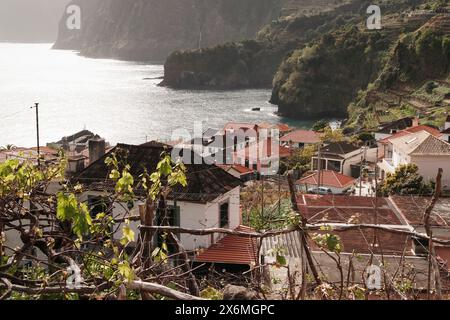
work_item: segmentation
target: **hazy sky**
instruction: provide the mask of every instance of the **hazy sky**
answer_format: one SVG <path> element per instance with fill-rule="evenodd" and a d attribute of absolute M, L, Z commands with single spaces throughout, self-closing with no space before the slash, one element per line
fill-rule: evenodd
<path fill-rule="evenodd" d="M 0 41 L 25 42 L 52 42 L 56 39 L 58 26 L 59 21 L 69 0 L 0 0 Z"/>

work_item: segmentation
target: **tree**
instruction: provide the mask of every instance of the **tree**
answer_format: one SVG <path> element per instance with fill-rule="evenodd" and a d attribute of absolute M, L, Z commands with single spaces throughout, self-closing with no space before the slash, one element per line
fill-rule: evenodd
<path fill-rule="evenodd" d="M 147 298 L 148 294 L 175 299 L 198 299 L 190 294 L 172 289 L 170 287 L 189 287 L 189 278 L 185 269 L 173 268 L 160 253 L 157 258 L 152 256 L 153 261 L 147 269 L 142 268 L 139 249 L 133 251 L 130 245 L 136 241 L 136 236 L 130 226 L 131 212 L 125 207 L 125 217 L 114 216 L 113 208 L 127 202 L 137 199 L 134 192 L 138 188 L 147 190 L 147 201 L 161 201 L 170 188 L 187 184 L 183 164 L 174 164 L 168 156 L 164 156 L 154 173 L 143 176 L 141 181 L 136 181 L 130 173 L 130 166 L 119 162 L 114 155 L 105 161 L 111 168 L 109 177 L 115 184 L 114 192 L 104 191 L 108 202 L 96 216 L 92 216 L 87 203 L 80 201 L 78 195 L 82 193 L 84 187 L 80 185 L 72 185 L 63 178 L 67 162 L 62 158 L 56 165 L 45 165 L 39 168 L 29 161 L 20 162 L 16 159 L 10 159 L 0 164 L 0 299 L 106 299 Z M 24 244 L 19 248 L 11 247 L 3 238 L 14 234 L 18 235 Z M 56 194 L 47 192 L 52 181 L 60 181 L 63 188 Z M 112 235 L 122 227 L 122 238 L 116 241 Z M 158 281 L 160 272 L 164 272 L 164 277 Z"/>
<path fill-rule="evenodd" d="M 423 177 L 419 175 L 417 165 L 413 164 L 406 164 L 408 165 L 403 165 L 396 169 L 395 173 L 391 174 L 389 172 L 384 182 L 380 187 L 380 193 L 385 196 L 392 195 L 428 195 L 432 193 L 433 188 L 431 183 L 425 183 Z"/>
<path fill-rule="evenodd" d="M 329 126 L 329 122 L 325 120 L 320 120 L 315 123 L 314 124 L 312 128 L 313 131 L 322 132 L 325 128 Z"/>
<path fill-rule="evenodd" d="M 334 130 L 330 127 L 329 126 L 325 128 L 321 137 L 321 140 L 324 142 L 340 142 L 344 140 L 346 138 L 345 137 L 341 129 L 338 129 Z"/>
<path fill-rule="evenodd" d="M 316 147 L 312 146 L 307 146 L 302 149 L 295 150 L 291 156 L 286 159 L 282 160 L 280 164 L 280 172 L 284 173 L 290 170 L 295 170 L 299 171 L 300 176 L 311 169 L 311 162 L 312 158 L 316 151 Z"/>

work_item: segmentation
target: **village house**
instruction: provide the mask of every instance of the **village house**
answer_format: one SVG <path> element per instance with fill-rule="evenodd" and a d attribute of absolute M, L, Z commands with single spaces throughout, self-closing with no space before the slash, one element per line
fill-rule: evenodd
<path fill-rule="evenodd" d="M 290 147 L 295 148 L 303 148 L 303 147 L 317 144 L 321 142 L 320 133 L 314 131 L 304 130 L 296 130 L 287 134 L 280 138 L 281 143 Z"/>
<path fill-rule="evenodd" d="M 399 166 L 409 164 L 416 164 L 419 170 L 419 174 L 427 181 L 434 181 L 436 177 L 438 167 L 444 170 L 442 182 L 444 189 L 450 188 L 450 144 L 441 140 L 426 130 L 424 130 L 413 133 L 405 132 L 401 132 L 394 136 L 383 141 L 384 147 L 384 157 L 378 164 L 380 171 L 380 178 L 384 179 L 387 173 L 394 173 Z"/>
<path fill-rule="evenodd" d="M 241 224 L 240 203 L 240 192 L 241 180 L 214 165 L 200 164 L 186 164 L 186 175 L 188 183 L 187 187 L 177 187 L 168 196 L 169 215 L 170 225 L 196 229 L 215 228 L 226 228 L 235 229 Z M 80 183 L 85 186 L 86 190 L 79 199 L 88 203 L 93 215 L 100 213 L 105 204 L 106 194 L 114 189 L 114 183 L 108 178 L 110 170 L 105 163 L 105 159 L 114 153 L 120 162 L 127 163 L 131 166 L 130 171 L 136 182 L 145 169 L 150 173 L 155 171 L 163 151 L 170 152 L 170 147 L 154 143 L 149 145 L 139 146 L 120 144 L 84 169 L 73 179 L 73 183 Z M 190 252 L 202 248 L 208 248 L 220 239 L 222 235 L 208 236 L 197 236 L 182 234 L 179 238 L 185 249 Z M 139 206 L 145 198 L 144 190 L 135 190 L 140 199 L 130 203 L 116 204 L 113 211 L 114 218 L 120 220 L 131 216 L 139 217 Z M 119 240 L 122 236 L 120 227 L 122 221 L 117 226 L 119 231 L 113 236 Z M 130 224 L 132 228 L 137 234 L 139 222 L 135 221 Z M 159 217 L 157 213 L 154 224 L 157 225 Z"/>
<path fill-rule="evenodd" d="M 320 180 L 317 171 L 306 176 L 300 179 L 296 182 L 297 190 L 302 192 L 306 192 L 313 190 L 317 190 L 318 185 L 320 184 L 320 186 L 330 190 L 334 194 L 343 194 L 347 192 L 355 185 L 356 181 L 354 178 L 347 176 L 331 170 L 320 170 Z"/>
<path fill-rule="evenodd" d="M 369 152 L 363 148 L 358 147 L 348 142 L 334 142 L 324 145 L 326 146 L 320 148 L 320 170 L 328 170 L 337 172 L 347 176 L 358 178 L 360 175 L 360 165 L 365 156 L 368 161 L 373 150 Z M 311 166 L 314 171 L 319 169 L 318 164 L 319 153 L 317 152 L 312 158 L 312 162 Z"/>
<path fill-rule="evenodd" d="M 239 164 L 256 172 L 260 175 L 271 176 L 279 173 L 280 163 L 282 159 L 286 159 L 292 155 L 292 149 L 284 146 L 280 146 L 278 141 L 270 137 L 266 139 L 262 139 L 256 143 L 251 144 L 244 149 L 234 153 L 234 163 Z"/>
<path fill-rule="evenodd" d="M 36 165 L 38 164 L 38 158 L 39 158 L 41 164 L 49 164 L 56 163 L 58 159 L 58 150 L 53 148 L 42 146 L 39 149 L 39 153 L 40 157 L 38 157 L 38 151 L 36 147 L 28 148 L 11 146 L 9 149 L 0 150 L 0 163 L 10 159 L 15 159 L 21 162 L 27 161 L 32 163 Z"/>
<path fill-rule="evenodd" d="M 308 223 L 329 226 L 329 230 L 310 231 L 309 247 L 320 277 L 328 282 L 337 283 L 341 281 L 339 269 L 331 256 L 337 259 L 338 255 L 318 246 L 313 239 L 318 234 L 332 234 L 337 236 L 340 245 L 339 259 L 345 281 L 365 287 L 367 283 L 367 268 L 371 265 L 382 268 L 381 284 L 386 282 L 390 283 L 401 280 L 404 274 L 415 279 L 415 290 L 426 290 L 428 282 L 428 243 L 406 234 L 365 228 L 350 228 L 356 224 L 373 224 L 405 232 L 414 231 L 424 233 L 423 220 L 424 210 L 430 202 L 431 197 L 403 197 L 375 198 L 323 195 L 297 195 L 297 205 L 301 213 L 308 219 Z M 300 283 L 302 270 L 310 270 L 305 257 L 303 245 L 298 230 L 288 233 L 265 238 L 262 244 L 261 254 L 263 263 L 275 263 L 274 251 L 283 252 L 290 269 L 290 276 L 286 275 L 286 270 L 271 266 L 267 268 L 269 277 L 278 281 L 270 285 L 280 290 L 286 289 L 293 278 Z M 450 233 L 448 226 L 450 219 L 450 198 L 440 198 L 431 214 L 432 232 L 442 239 L 449 239 Z M 437 244 L 436 248 L 440 269 L 443 289 L 449 290 L 448 273 L 450 247 Z M 351 229 L 344 231 L 337 231 L 332 229 L 346 226 Z M 434 280 L 431 285 L 434 289 Z"/>
<path fill-rule="evenodd" d="M 250 181 L 255 179 L 256 173 L 253 169 L 248 168 L 238 164 L 234 165 L 217 165 L 221 168 L 232 175 L 240 179 L 244 182 Z"/>
<path fill-rule="evenodd" d="M 82 170 L 91 163 L 94 162 L 112 148 L 105 140 L 98 135 L 88 130 L 84 129 L 72 135 L 63 137 L 59 141 L 55 142 L 47 143 L 47 147 L 56 150 L 63 150 L 68 162 L 68 166 L 66 172 L 67 175 L 72 175 Z"/>
<path fill-rule="evenodd" d="M 391 122 L 383 123 L 379 126 L 377 131 L 375 133 L 375 140 L 380 140 L 390 136 L 400 131 L 411 127 L 416 126 L 420 123 L 418 118 L 411 117 L 407 117 L 405 118 L 399 119 Z"/>
<path fill-rule="evenodd" d="M 441 139 L 449 143 L 450 143 L 450 115 L 448 115 L 445 122 L 443 130 L 441 131 L 442 137 L 441 135 Z"/>

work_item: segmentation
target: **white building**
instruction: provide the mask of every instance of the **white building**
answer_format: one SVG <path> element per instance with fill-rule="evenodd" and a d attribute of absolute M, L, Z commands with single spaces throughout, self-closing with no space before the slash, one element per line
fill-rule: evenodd
<path fill-rule="evenodd" d="M 388 146 L 386 147 L 386 153 L 384 159 L 378 165 L 380 169 L 382 180 L 387 173 L 394 173 L 396 169 L 402 165 L 411 164 L 416 164 L 419 170 L 419 174 L 427 181 L 434 181 L 437 175 L 438 168 L 443 168 L 443 188 L 450 189 L 450 144 L 440 139 L 425 131 L 419 131 L 419 132 L 408 134 L 388 140 Z"/>
<path fill-rule="evenodd" d="M 445 141 L 450 143 L 450 115 L 448 116 L 447 117 L 444 125 L 444 129 L 440 132 L 442 133 L 441 139 Z"/>
<path fill-rule="evenodd" d="M 240 205 L 240 190 L 241 180 L 214 165 L 198 164 L 186 164 L 186 175 L 188 183 L 186 187 L 178 187 L 171 192 L 168 197 L 168 216 L 170 225 L 193 229 L 218 228 L 236 229 L 241 224 Z M 120 160 L 131 165 L 130 172 L 137 182 L 145 167 L 148 173 L 154 172 L 164 148 L 156 145 L 148 146 L 134 146 L 121 144 L 81 172 L 74 180 L 86 186 L 87 190 L 82 196 L 80 200 L 87 201 L 94 216 L 97 212 L 96 207 L 104 201 L 102 197 L 114 186 L 107 180 L 109 169 L 103 161 L 114 152 Z M 217 242 L 221 235 L 209 236 L 197 236 L 182 234 L 179 239 L 186 250 L 191 251 L 201 248 L 206 248 Z M 114 218 L 120 221 L 126 218 L 139 216 L 139 208 L 140 200 L 133 203 L 116 203 L 113 212 Z M 137 235 L 139 220 L 132 223 L 132 227 Z M 122 238 L 121 229 L 119 225 L 118 233 L 114 235 L 115 240 Z M 160 215 L 156 214 L 154 225 L 159 224 Z M 137 191 L 143 201 L 145 195 Z"/>
<path fill-rule="evenodd" d="M 363 148 L 360 148 L 347 142 L 334 142 L 325 146 L 320 149 L 320 170 L 329 170 L 337 172 L 347 176 L 351 176 L 355 178 L 359 177 L 360 170 L 358 166 L 360 165 L 365 156 L 367 161 L 367 157 L 373 152 L 369 152 Z M 312 170 L 318 170 L 318 162 L 319 154 L 317 153 L 312 159 Z"/>

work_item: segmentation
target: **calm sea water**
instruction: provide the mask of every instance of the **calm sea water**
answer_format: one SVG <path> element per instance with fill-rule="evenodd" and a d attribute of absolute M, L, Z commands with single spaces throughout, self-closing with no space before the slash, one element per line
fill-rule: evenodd
<path fill-rule="evenodd" d="M 309 127 L 311 122 L 288 121 L 275 115 L 276 107 L 268 103 L 271 90 L 205 91 L 196 91 L 174 90 L 156 86 L 160 79 L 144 80 L 146 78 L 155 78 L 163 75 L 163 66 L 141 63 L 84 58 L 71 51 L 62 51 L 50 50 L 52 44 L 18 44 L 0 43 L 0 145 L 13 144 L 19 146 L 35 146 L 35 111 L 29 108 L 36 102 L 40 102 L 40 122 L 41 144 L 58 140 L 63 136 L 85 129 L 95 132 L 114 144 L 119 142 L 137 144 L 152 139 L 170 139 L 172 131 L 178 128 L 185 128 L 192 131 L 195 121 L 202 121 L 204 127 L 221 128 L 227 121 L 285 123 L 298 127 Z M 261 107 L 261 112 L 250 111 L 255 107 Z"/>

